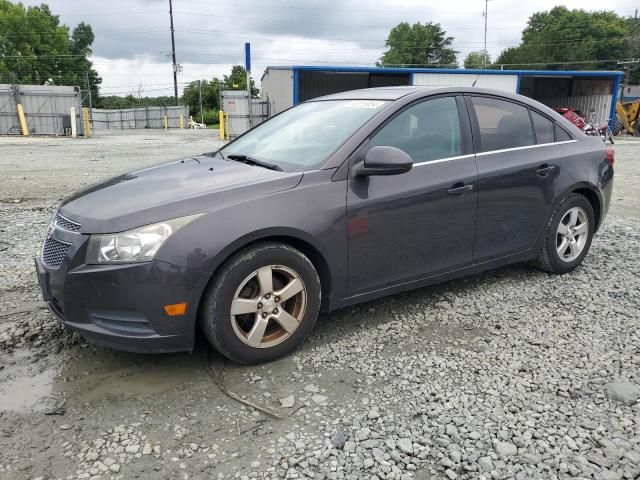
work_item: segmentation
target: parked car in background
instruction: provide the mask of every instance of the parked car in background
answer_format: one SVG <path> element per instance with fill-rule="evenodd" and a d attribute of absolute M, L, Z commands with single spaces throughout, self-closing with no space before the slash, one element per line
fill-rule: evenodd
<path fill-rule="evenodd" d="M 613 153 L 598 138 L 588 137 L 556 112 L 527 97 L 474 88 L 391 87 L 339 93 L 305 102 L 270 119 L 217 151 L 128 173 L 89 187 L 65 199 L 53 217 L 36 266 L 44 298 L 61 322 L 97 344 L 140 352 L 191 351 L 198 327 L 217 350 L 234 361 L 249 363 L 269 361 L 291 352 L 310 333 L 319 313 L 509 264 L 533 260 L 549 273 L 568 273 L 582 262 L 609 208 L 613 182 Z"/>

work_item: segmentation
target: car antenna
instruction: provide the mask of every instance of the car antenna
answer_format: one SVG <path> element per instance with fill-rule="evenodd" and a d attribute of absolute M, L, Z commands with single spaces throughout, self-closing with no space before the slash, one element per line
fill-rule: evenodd
<path fill-rule="evenodd" d="M 476 84 L 479 79 L 481 74 L 478 74 L 472 84 L 472 87 L 475 87 Z"/>

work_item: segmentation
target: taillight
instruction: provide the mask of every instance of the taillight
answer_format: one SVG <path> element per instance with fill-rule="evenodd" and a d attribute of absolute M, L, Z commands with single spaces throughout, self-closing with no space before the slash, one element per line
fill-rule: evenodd
<path fill-rule="evenodd" d="M 615 153 L 613 148 L 608 146 L 605 149 L 606 160 L 612 165 L 614 164 L 615 160 Z"/>

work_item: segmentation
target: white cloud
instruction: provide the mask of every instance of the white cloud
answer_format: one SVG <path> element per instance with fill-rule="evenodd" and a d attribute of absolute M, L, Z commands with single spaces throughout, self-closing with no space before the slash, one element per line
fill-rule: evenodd
<path fill-rule="evenodd" d="M 252 43 L 253 76 L 258 81 L 267 65 L 317 64 L 338 65 L 373 65 L 383 52 L 385 39 L 390 29 L 401 21 L 438 22 L 455 39 L 454 46 L 459 52 L 459 62 L 470 51 L 483 48 L 484 22 L 482 15 L 484 0 L 456 0 L 426 5 L 424 0 L 382 1 L 360 0 L 282 0 L 174 0 L 177 60 L 184 68 L 179 77 L 180 86 L 200 78 L 220 77 L 229 71 L 232 64 L 244 64 L 244 41 Z M 62 21 L 71 27 L 84 20 L 92 25 L 96 36 L 93 61 L 103 80 L 103 93 L 137 91 L 139 85 L 143 85 L 143 95 L 171 95 L 173 91 L 171 62 L 167 55 L 170 51 L 168 0 L 49 0 L 52 11 L 60 16 Z M 622 15 L 632 15 L 637 0 L 613 0 L 604 5 L 598 0 L 569 0 L 562 2 L 543 0 L 516 3 L 511 0 L 490 0 L 489 5 L 487 47 L 493 58 L 506 47 L 517 44 L 528 17 L 534 12 L 549 9 L 558 4 L 590 10 L 611 9 Z M 26 4 L 40 4 L 43 0 L 26 0 Z"/>

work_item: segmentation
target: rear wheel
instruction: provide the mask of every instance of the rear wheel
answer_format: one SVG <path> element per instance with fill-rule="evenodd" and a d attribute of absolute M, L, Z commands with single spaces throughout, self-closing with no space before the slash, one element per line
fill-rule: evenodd
<path fill-rule="evenodd" d="M 224 264 L 206 294 L 201 312 L 201 323 L 204 333 L 215 348 L 228 358 L 240 363 L 259 363 L 275 359 L 288 353 L 300 344 L 312 329 L 320 309 L 321 291 L 320 280 L 312 263 L 300 251 L 281 243 L 263 243 L 251 247 L 237 254 Z"/>
<path fill-rule="evenodd" d="M 570 194 L 558 206 L 547 226 L 538 261 L 539 266 L 543 269 L 555 273 L 567 273 L 579 265 L 587 254 L 591 244 L 595 227 L 595 217 L 591 203 L 581 194 Z"/>

